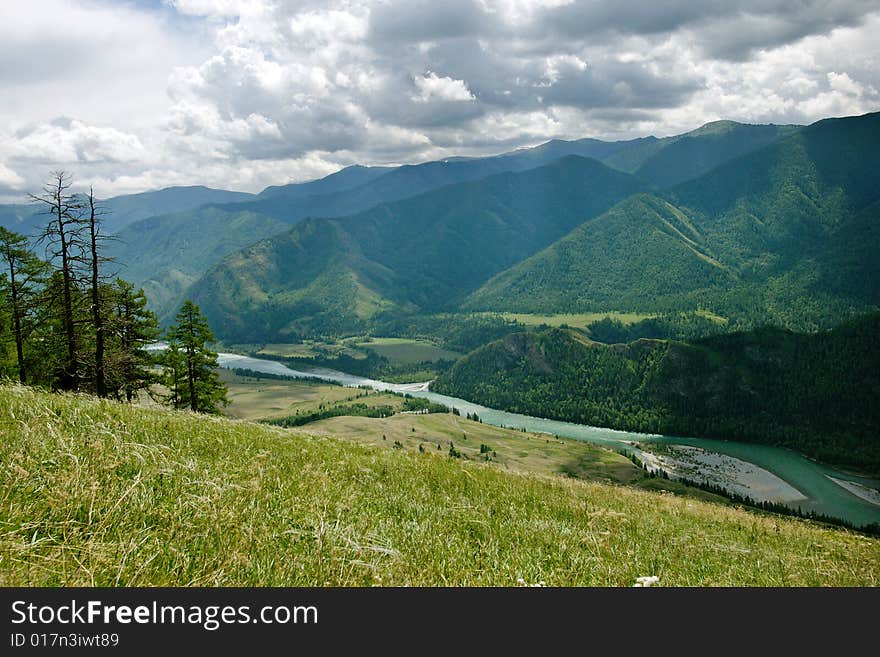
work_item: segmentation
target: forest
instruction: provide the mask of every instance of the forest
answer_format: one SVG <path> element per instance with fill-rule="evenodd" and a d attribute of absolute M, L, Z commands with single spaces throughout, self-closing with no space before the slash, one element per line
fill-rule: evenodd
<path fill-rule="evenodd" d="M 548 329 L 532 333 L 515 333 L 471 353 L 438 378 L 431 390 L 508 411 L 623 430 L 737 440 L 789 447 L 821 461 L 858 468 L 874 474 L 880 473 L 880 409 L 875 401 L 880 397 L 880 345 L 880 314 L 874 313 L 846 322 L 830 330 L 807 334 L 769 327 L 708 337 L 686 342 L 642 338 L 626 344 L 604 345 L 591 341 L 576 330 Z"/>

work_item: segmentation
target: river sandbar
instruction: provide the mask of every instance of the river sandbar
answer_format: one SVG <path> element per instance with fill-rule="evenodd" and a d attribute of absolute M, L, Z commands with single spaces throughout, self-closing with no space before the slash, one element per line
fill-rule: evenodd
<path fill-rule="evenodd" d="M 832 481 L 854 495 L 876 506 L 880 506 L 880 491 L 870 487 L 854 482 L 826 475 Z"/>
<path fill-rule="evenodd" d="M 639 443 L 639 456 L 648 468 L 665 470 L 672 478 L 684 478 L 696 481 L 703 481 L 723 488 L 732 493 L 745 497 L 749 497 L 758 502 L 791 503 L 808 499 L 803 493 L 775 474 L 756 465 L 731 456 L 708 451 L 698 447 L 671 444 L 664 446 L 662 453 L 646 450 L 646 444 Z"/>

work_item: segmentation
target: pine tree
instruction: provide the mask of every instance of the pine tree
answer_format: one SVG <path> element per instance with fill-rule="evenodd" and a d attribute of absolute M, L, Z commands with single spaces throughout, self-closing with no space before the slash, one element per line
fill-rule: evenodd
<path fill-rule="evenodd" d="M 186 367 L 184 356 L 178 343 L 172 340 L 168 344 L 161 356 L 160 362 L 163 367 L 161 381 L 168 391 L 163 401 L 176 409 L 180 409 L 186 407 L 181 389 L 186 379 L 185 373 Z"/>
<path fill-rule="evenodd" d="M 218 413 L 218 406 L 228 404 L 226 387 L 220 380 L 216 371 L 218 366 L 216 353 L 209 350 L 206 345 L 214 341 L 214 336 L 206 320 L 196 305 L 187 299 L 175 317 L 176 324 L 168 329 L 167 338 L 170 347 L 166 352 L 166 382 L 170 383 L 172 397 L 171 402 L 176 408 L 187 407 L 194 411 L 208 413 Z"/>
<path fill-rule="evenodd" d="M 151 369 L 156 359 L 144 348 L 159 337 L 158 323 L 155 314 L 147 309 L 147 299 L 142 289 L 136 291 L 131 283 L 118 278 L 112 288 L 104 294 L 111 300 L 113 310 L 106 320 L 108 344 L 105 364 L 107 388 L 118 398 L 124 398 L 130 403 L 139 391 L 147 388 L 158 379 Z"/>
<path fill-rule="evenodd" d="M 30 329 L 28 320 L 35 307 L 39 288 L 47 272 L 48 266 L 34 255 L 31 251 L 26 237 L 0 227 L 0 259 L 6 270 L 3 283 L 0 287 L 7 303 L 10 326 L 13 336 L 16 350 L 18 374 L 21 383 L 27 383 L 27 374 L 25 362 L 24 343 Z"/>
<path fill-rule="evenodd" d="M 32 329 L 25 343 L 25 358 L 28 368 L 28 383 L 38 383 L 54 389 L 68 390 L 71 383 L 69 339 L 66 329 L 68 325 L 64 290 L 66 286 L 61 270 L 52 270 L 37 298 L 31 322 Z M 77 354 L 87 353 L 89 319 L 87 311 L 88 297 L 84 290 L 74 285 L 70 295 Z M 77 385 L 88 376 L 82 361 L 77 358 L 76 379 Z"/>

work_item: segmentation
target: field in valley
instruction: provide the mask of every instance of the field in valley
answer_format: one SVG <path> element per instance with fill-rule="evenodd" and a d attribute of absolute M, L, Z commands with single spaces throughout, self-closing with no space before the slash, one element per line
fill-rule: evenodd
<path fill-rule="evenodd" d="M 440 360 L 457 360 L 462 354 L 441 348 L 427 341 L 404 338 L 386 337 L 375 337 L 365 341 L 356 343 L 359 348 L 371 350 L 395 364 L 414 364 L 426 361 L 434 362 Z"/>
<path fill-rule="evenodd" d="M 618 312 L 596 312 L 592 313 L 585 313 L 567 314 L 563 313 L 555 314 L 503 313 L 499 314 L 505 319 L 515 321 L 528 326 L 537 326 L 544 325 L 556 327 L 566 325 L 576 328 L 583 328 L 592 323 L 607 318 L 618 321 L 625 325 L 632 324 L 656 315 L 646 314 Z"/>
<path fill-rule="evenodd" d="M 648 477 L 625 456 L 589 443 L 489 425 L 450 413 L 415 414 L 399 413 L 405 401 L 400 395 L 297 380 L 277 380 L 238 375 L 222 369 L 221 374 L 229 389 L 230 405 L 224 410 L 228 417 L 251 420 L 272 420 L 330 410 L 335 407 L 362 404 L 370 407 L 389 406 L 398 413 L 390 417 L 376 418 L 345 415 L 321 420 L 304 425 L 301 430 L 319 435 L 331 435 L 341 439 L 382 448 L 450 454 L 450 447 L 460 458 L 492 464 L 503 469 L 526 473 L 554 474 L 587 480 L 602 481 L 670 492 L 727 505 L 728 499 L 674 481 Z"/>
<path fill-rule="evenodd" d="M 226 415 L 233 418 L 251 420 L 277 419 L 298 414 L 309 414 L 340 404 L 362 403 L 371 406 L 389 405 L 395 408 L 402 407 L 404 399 L 399 396 L 370 390 L 349 388 L 332 384 L 323 384 L 294 380 L 280 380 L 242 376 L 225 369 L 219 369 L 220 376 L 228 388 L 228 398 L 231 403 L 225 410 Z"/>

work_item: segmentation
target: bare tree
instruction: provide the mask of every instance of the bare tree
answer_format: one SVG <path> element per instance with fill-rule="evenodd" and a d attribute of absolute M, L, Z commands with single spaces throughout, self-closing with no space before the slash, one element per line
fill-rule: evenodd
<path fill-rule="evenodd" d="M 76 390 L 79 386 L 79 358 L 73 301 L 74 297 L 74 287 L 77 281 L 75 264 L 81 257 L 81 235 L 84 224 L 82 216 L 83 206 L 81 200 L 71 193 L 72 175 L 64 171 L 52 171 L 48 181 L 40 194 L 29 194 L 32 201 L 43 204 L 51 220 L 38 240 L 46 243 L 48 259 L 52 261 L 60 259 L 62 279 L 63 324 L 67 350 L 67 357 L 59 382 L 61 388 L 65 390 Z"/>
<path fill-rule="evenodd" d="M 103 213 L 98 206 L 94 194 L 94 189 L 90 187 L 86 200 L 88 212 L 88 245 L 90 253 L 90 288 L 92 321 L 95 332 L 95 392 L 100 397 L 107 397 L 105 362 L 104 354 L 105 350 L 105 327 L 101 289 L 100 263 L 108 260 L 99 256 L 98 243 L 104 239 L 100 234 L 100 221 Z"/>

